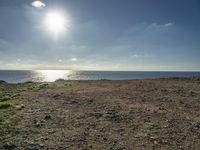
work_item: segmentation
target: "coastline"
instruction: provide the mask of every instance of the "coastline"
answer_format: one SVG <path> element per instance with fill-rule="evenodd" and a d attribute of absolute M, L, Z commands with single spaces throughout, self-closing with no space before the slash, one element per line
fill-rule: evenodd
<path fill-rule="evenodd" d="M 200 72 L 178 71 L 126 71 L 82 71 L 62 70 L 23 70 L 19 71 L 15 70 L 8 70 L 6 71 L 0 70 L 0 79 L 6 81 L 10 83 L 21 83 L 29 81 L 36 82 L 53 82 L 59 79 L 72 80 L 99 80 L 103 79 L 114 80 L 122 80 L 143 79 L 150 79 L 169 78 L 177 77 L 180 78 L 184 78 L 200 77 Z"/>
<path fill-rule="evenodd" d="M 89 81 L 59 80 L 55 82 L 36 83 L 30 82 L 15 84 L 11 84 L 1 81 L 0 86 L 0 149 L 22 149 L 26 148 L 33 149 L 100 149 L 165 149 L 194 149 L 200 147 L 200 111 L 200 78 L 196 77 L 194 78 L 142 79 L 126 80 L 95 80 Z"/>

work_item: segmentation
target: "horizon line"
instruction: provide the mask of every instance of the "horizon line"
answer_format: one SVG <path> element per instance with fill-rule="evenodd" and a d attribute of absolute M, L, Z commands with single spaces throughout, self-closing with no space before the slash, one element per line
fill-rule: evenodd
<path fill-rule="evenodd" d="M 107 72 L 105 71 L 110 72 L 108 71 L 112 72 L 116 72 L 114 71 L 119 72 L 200 72 L 200 70 L 110 70 L 96 69 L 98 70 L 94 69 L 0 69 L 0 71 L 38 71 L 42 70 L 40 71 L 44 70 L 59 71 L 103 71 Z"/>

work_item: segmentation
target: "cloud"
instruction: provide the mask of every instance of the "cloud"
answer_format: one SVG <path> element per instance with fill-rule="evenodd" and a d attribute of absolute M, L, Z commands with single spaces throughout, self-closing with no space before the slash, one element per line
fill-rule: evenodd
<path fill-rule="evenodd" d="M 144 56 L 139 54 L 134 54 L 130 56 L 132 57 L 130 58 L 138 58 Z"/>
<path fill-rule="evenodd" d="M 77 61 L 77 58 L 71 58 L 72 61 Z"/>
<path fill-rule="evenodd" d="M 32 1 L 32 6 L 38 8 L 42 8 L 46 6 L 45 3 L 44 3 L 40 1 L 34 1 L 33 3 Z"/>
<path fill-rule="evenodd" d="M 171 27 L 175 24 L 171 23 L 170 21 L 169 23 L 163 24 L 153 23 L 147 26 L 147 30 L 151 30 L 158 29 L 160 30 Z"/>
<path fill-rule="evenodd" d="M 166 23 L 165 26 L 165 27 L 169 27 L 175 25 L 173 23 L 169 22 L 170 23 Z"/>
<path fill-rule="evenodd" d="M 162 30 L 167 29 L 173 26 L 174 24 L 171 22 L 163 24 L 153 23 L 147 26 L 147 30 Z"/>

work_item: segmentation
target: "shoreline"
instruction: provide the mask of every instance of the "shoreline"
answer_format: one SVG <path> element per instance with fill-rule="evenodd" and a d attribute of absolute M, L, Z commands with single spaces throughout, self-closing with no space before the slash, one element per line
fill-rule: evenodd
<path fill-rule="evenodd" d="M 91 79 L 85 80 L 87 79 L 82 80 L 76 79 L 78 80 L 73 80 L 67 79 L 69 80 L 64 79 L 60 78 L 62 79 L 58 79 L 54 81 L 40 81 L 42 82 L 38 81 L 39 82 L 35 81 L 31 81 L 17 82 L 16 83 L 8 82 L 5 80 L 1 80 L 0 78 L 0 83 L 13 84 L 20 84 L 35 83 L 52 83 L 62 81 L 62 82 L 77 81 L 77 82 L 84 81 L 95 81 L 93 82 L 98 81 L 131 81 L 146 80 L 189 80 L 187 79 L 192 80 L 200 80 L 200 76 L 195 76 L 193 77 L 168 77 L 164 78 L 166 77 L 156 78 L 151 78 L 135 79 Z"/>
<path fill-rule="evenodd" d="M 168 72 L 156 71 L 158 72 L 152 71 L 130 71 L 132 72 L 123 71 L 78 71 L 50 70 L 43 70 L 39 71 L 0 71 L 0 79 L 6 81 L 10 83 L 20 83 L 29 81 L 38 82 L 54 82 L 54 81 L 59 79 L 72 80 L 101 80 L 105 79 L 110 80 L 123 80 L 142 79 L 150 79 L 169 78 L 173 78 L 175 77 L 179 78 L 183 78 L 200 77 L 200 72 Z"/>

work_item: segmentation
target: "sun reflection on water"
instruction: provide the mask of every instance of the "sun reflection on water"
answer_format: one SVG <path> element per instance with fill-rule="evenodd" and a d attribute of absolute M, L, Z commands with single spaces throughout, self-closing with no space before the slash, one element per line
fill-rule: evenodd
<path fill-rule="evenodd" d="M 70 75 L 72 71 L 66 70 L 39 70 L 35 71 L 41 76 L 42 81 L 50 82 L 54 82 L 54 81 L 59 79 L 63 79 L 67 80 L 68 79 L 68 75 Z"/>

